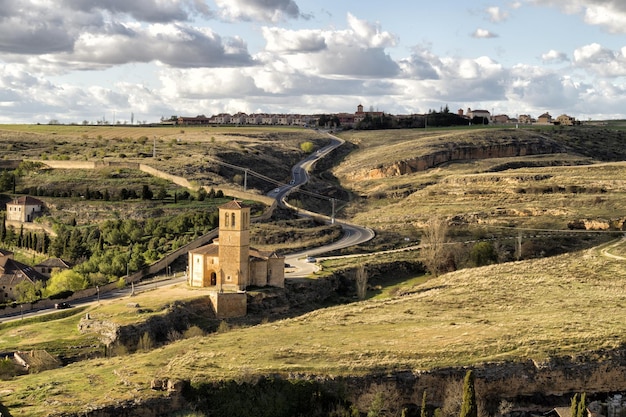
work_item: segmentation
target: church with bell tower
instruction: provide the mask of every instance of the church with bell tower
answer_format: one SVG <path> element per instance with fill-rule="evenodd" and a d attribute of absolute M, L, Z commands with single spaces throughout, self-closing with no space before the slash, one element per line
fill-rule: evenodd
<path fill-rule="evenodd" d="M 193 287 L 206 287 L 220 292 L 229 291 L 242 291 L 251 285 L 260 287 L 267 286 L 284 287 L 284 256 L 279 256 L 274 252 L 260 251 L 250 247 L 250 207 L 243 204 L 237 200 L 233 200 L 219 207 L 219 237 L 210 244 L 190 251 L 188 255 L 188 284 Z"/>

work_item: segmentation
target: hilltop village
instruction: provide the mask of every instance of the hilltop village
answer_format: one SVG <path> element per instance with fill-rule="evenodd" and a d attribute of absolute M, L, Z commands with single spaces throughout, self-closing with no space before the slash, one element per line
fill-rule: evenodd
<path fill-rule="evenodd" d="M 487 110 L 466 108 L 467 110 L 460 109 L 455 113 L 451 113 L 447 106 L 439 112 L 432 111 L 425 114 L 417 114 L 395 115 L 372 109 L 364 110 L 363 105 L 359 104 L 354 114 L 345 112 L 325 115 L 279 114 L 262 113 L 258 114 L 246 114 L 241 112 L 233 114 L 221 113 L 209 117 L 202 115 L 192 117 L 186 116 L 173 116 L 169 119 L 162 118 L 160 124 L 165 125 L 191 126 L 212 125 L 225 125 L 242 126 L 246 125 L 318 127 L 365 128 L 381 123 L 388 127 L 425 127 L 429 125 L 434 126 L 442 123 L 442 115 L 446 117 L 445 125 L 497 124 L 506 125 L 513 125 L 517 124 L 528 125 L 534 124 L 543 125 L 557 125 L 570 126 L 580 123 L 574 117 L 564 114 L 554 118 L 547 111 L 536 118 L 528 114 L 521 114 L 515 117 L 510 117 L 505 114 L 492 114 Z"/>

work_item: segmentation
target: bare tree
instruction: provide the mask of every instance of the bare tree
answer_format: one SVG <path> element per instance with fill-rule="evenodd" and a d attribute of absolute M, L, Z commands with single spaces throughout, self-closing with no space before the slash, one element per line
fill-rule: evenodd
<path fill-rule="evenodd" d="M 421 243 L 422 261 L 430 273 L 436 277 L 444 269 L 448 256 L 448 252 L 446 247 L 448 228 L 448 224 L 445 219 L 438 217 L 434 217 L 429 219 L 424 228 Z"/>

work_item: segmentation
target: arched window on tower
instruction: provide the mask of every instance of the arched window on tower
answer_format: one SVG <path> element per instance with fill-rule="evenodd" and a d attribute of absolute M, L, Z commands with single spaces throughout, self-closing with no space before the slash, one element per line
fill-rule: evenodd
<path fill-rule="evenodd" d="M 225 216 L 225 227 L 228 227 L 229 225 L 229 213 L 226 213 Z"/>
<path fill-rule="evenodd" d="M 232 221 L 231 221 L 233 228 L 235 225 L 235 213 L 232 213 L 231 217 Z"/>

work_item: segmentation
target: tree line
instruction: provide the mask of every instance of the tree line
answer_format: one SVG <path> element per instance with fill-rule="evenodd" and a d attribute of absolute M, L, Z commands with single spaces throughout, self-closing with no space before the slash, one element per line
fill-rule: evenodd
<path fill-rule="evenodd" d="M 56 237 L 50 238 L 46 233 L 26 230 L 22 227 L 18 230 L 6 224 L 6 219 L 4 215 L 0 218 L 0 245 L 11 248 L 27 249 L 49 257 L 60 258 L 75 266 L 69 271 L 64 271 L 52 277 L 44 287 L 40 284 L 34 285 L 26 281 L 19 288 L 17 301 L 24 302 L 52 296 L 59 292 L 80 290 L 89 287 L 114 282 L 124 275 L 138 271 L 218 226 L 218 213 L 217 204 L 210 207 L 186 210 L 175 215 L 157 218 L 153 217 L 144 220 L 130 219 L 109 220 L 96 224 L 78 227 L 74 221 L 69 225 L 56 225 Z"/>

